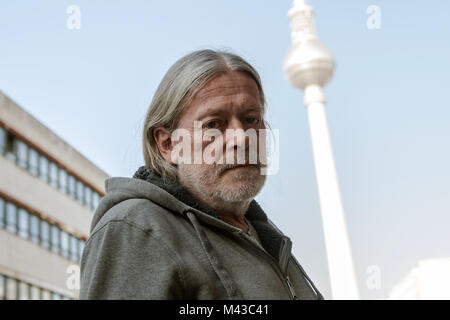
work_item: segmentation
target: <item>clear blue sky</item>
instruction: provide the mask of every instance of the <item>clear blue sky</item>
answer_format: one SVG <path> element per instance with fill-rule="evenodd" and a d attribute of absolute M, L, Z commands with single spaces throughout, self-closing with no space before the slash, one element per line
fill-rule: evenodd
<path fill-rule="evenodd" d="M 270 217 L 294 241 L 294 252 L 321 291 L 329 298 L 330 291 L 307 117 L 302 101 L 302 94 L 288 83 L 282 72 L 282 61 L 291 44 L 287 13 L 292 1 L 113 1 L 61 0 L 57 1 L 3 1 L 0 7 L 0 89 L 110 175 L 129 177 L 142 162 L 140 141 L 143 117 L 160 79 L 175 60 L 192 50 L 203 48 L 229 48 L 242 55 L 260 71 L 268 100 L 268 119 L 273 127 L 280 130 L 280 172 L 269 179 L 258 199 Z M 448 79 L 450 72 L 450 2 L 441 0 L 421 1 L 360 0 L 344 1 L 309 0 L 316 11 L 316 23 L 319 37 L 333 52 L 337 65 L 333 80 L 325 89 L 328 101 L 327 112 L 361 298 L 384 298 L 392 287 L 421 259 L 450 256 L 450 171 Z M 374 4 L 381 8 L 381 30 L 366 29 L 366 7 Z M 67 7 L 74 4 L 81 7 L 81 30 L 66 29 Z M 366 268 L 374 264 L 381 268 L 381 290 L 368 290 Z"/>

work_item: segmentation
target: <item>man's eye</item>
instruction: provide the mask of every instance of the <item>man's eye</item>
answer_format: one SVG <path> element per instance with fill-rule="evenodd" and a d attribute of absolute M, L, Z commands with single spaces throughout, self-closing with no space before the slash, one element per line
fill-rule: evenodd
<path fill-rule="evenodd" d="M 257 124 L 259 121 L 259 119 L 254 117 L 248 117 L 247 120 L 248 123 L 251 124 Z"/>
<path fill-rule="evenodd" d="M 207 122 L 205 126 L 205 127 L 209 129 L 213 129 L 217 128 L 219 124 L 218 121 L 214 120 Z"/>

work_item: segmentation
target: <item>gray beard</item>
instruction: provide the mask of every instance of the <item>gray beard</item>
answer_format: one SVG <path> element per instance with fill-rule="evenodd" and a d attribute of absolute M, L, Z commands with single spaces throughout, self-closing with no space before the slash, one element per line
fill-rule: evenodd
<path fill-rule="evenodd" d="M 178 169 L 179 179 L 181 183 L 189 189 L 194 188 L 196 192 L 202 196 L 204 201 L 208 201 L 208 199 L 224 202 L 239 202 L 252 200 L 261 190 L 265 182 L 265 176 L 255 173 L 252 169 L 252 172 L 239 172 L 227 173 L 233 175 L 234 179 L 243 180 L 249 182 L 237 187 L 230 187 L 226 185 L 221 185 L 216 183 L 220 171 L 216 168 L 206 172 L 202 172 L 198 177 L 192 169 L 191 165 L 180 165 Z"/>

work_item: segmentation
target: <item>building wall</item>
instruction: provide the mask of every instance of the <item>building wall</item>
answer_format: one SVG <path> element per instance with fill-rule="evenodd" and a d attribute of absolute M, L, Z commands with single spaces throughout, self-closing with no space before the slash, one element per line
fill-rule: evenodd
<path fill-rule="evenodd" d="M 4 230 L 0 230 L 0 274 L 11 277 L 53 292 L 72 298 L 78 296 L 78 290 L 70 290 L 66 285 L 69 274 L 67 272 L 69 265 L 76 265 L 76 263 L 70 260 L 43 248 L 27 240 L 21 238 Z"/>
<path fill-rule="evenodd" d="M 77 234 L 86 238 L 89 234 L 90 221 L 92 217 L 92 211 L 73 200 L 37 177 L 32 175 L 25 170 L 20 168 L 8 159 L 0 156 L 0 166 L 2 169 L 0 172 L 0 192 L 3 192 L 12 198 L 19 201 L 23 204 L 34 209 L 47 219 L 56 223 L 69 232 Z"/>
<path fill-rule="evenodd" d="M 400 300 L 422 300 L 437 299 L 450 300 L 450 293 L 448 289 L 450 285 L 450 258 L 446 257 L 441 258 L 422 260 L 418 262 L 416 267 L 415 267 L 397 284 L 393 287 L 389 295 L 389 299 Z"/>
<path fill-rule="evenodd" d="M 108 175 L 59 137 L 15 103 L 4 94 L 0 92 L 0 122 L 6 125 L 8 129 L 19 134 L 24 139 L 34 144 L 45 153 L 72 171 L 81 179 L 85 181 L 100 193 L 104 190 L 104 178 Z"/>
<path fill-rule="evenodd" d="M 85 241 L 89 234 L 90 223 L 99 200 L 104 193 L 104 182 L 108 175 L 65 142 L 5 95 L 0 92 L 0 298 L 45 299 L 76 298 L 78 294 L 77 288 L 68 288 L 67 283 L 74 270 L 69 266 L 78 266 Z"/>

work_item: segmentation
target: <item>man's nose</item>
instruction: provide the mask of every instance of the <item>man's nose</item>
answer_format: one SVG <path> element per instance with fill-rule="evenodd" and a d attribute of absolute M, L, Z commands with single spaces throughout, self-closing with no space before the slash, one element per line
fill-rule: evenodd
<path fill-rule="evenodd" d="M 248 144 L 248 137 L 245 133 L 245 129 L 246 129 L 242 122 L 238 119 L 235 118 L 230 121 L 228 126 L 227 129 L 228 133 L 227 134 L 227 147 L 228 149 L 233 148 L 235 149 L 240 148 L 246 149 L 246 148 Z"/>
<path fill-rule="evenodd" d="M 234 117 L 229 121 L 228 125 L 228 129 L 232 129 L 235 130 L 240 129 L 245 130 L 245 128 L 241 120 L 235 117 Z"/>

